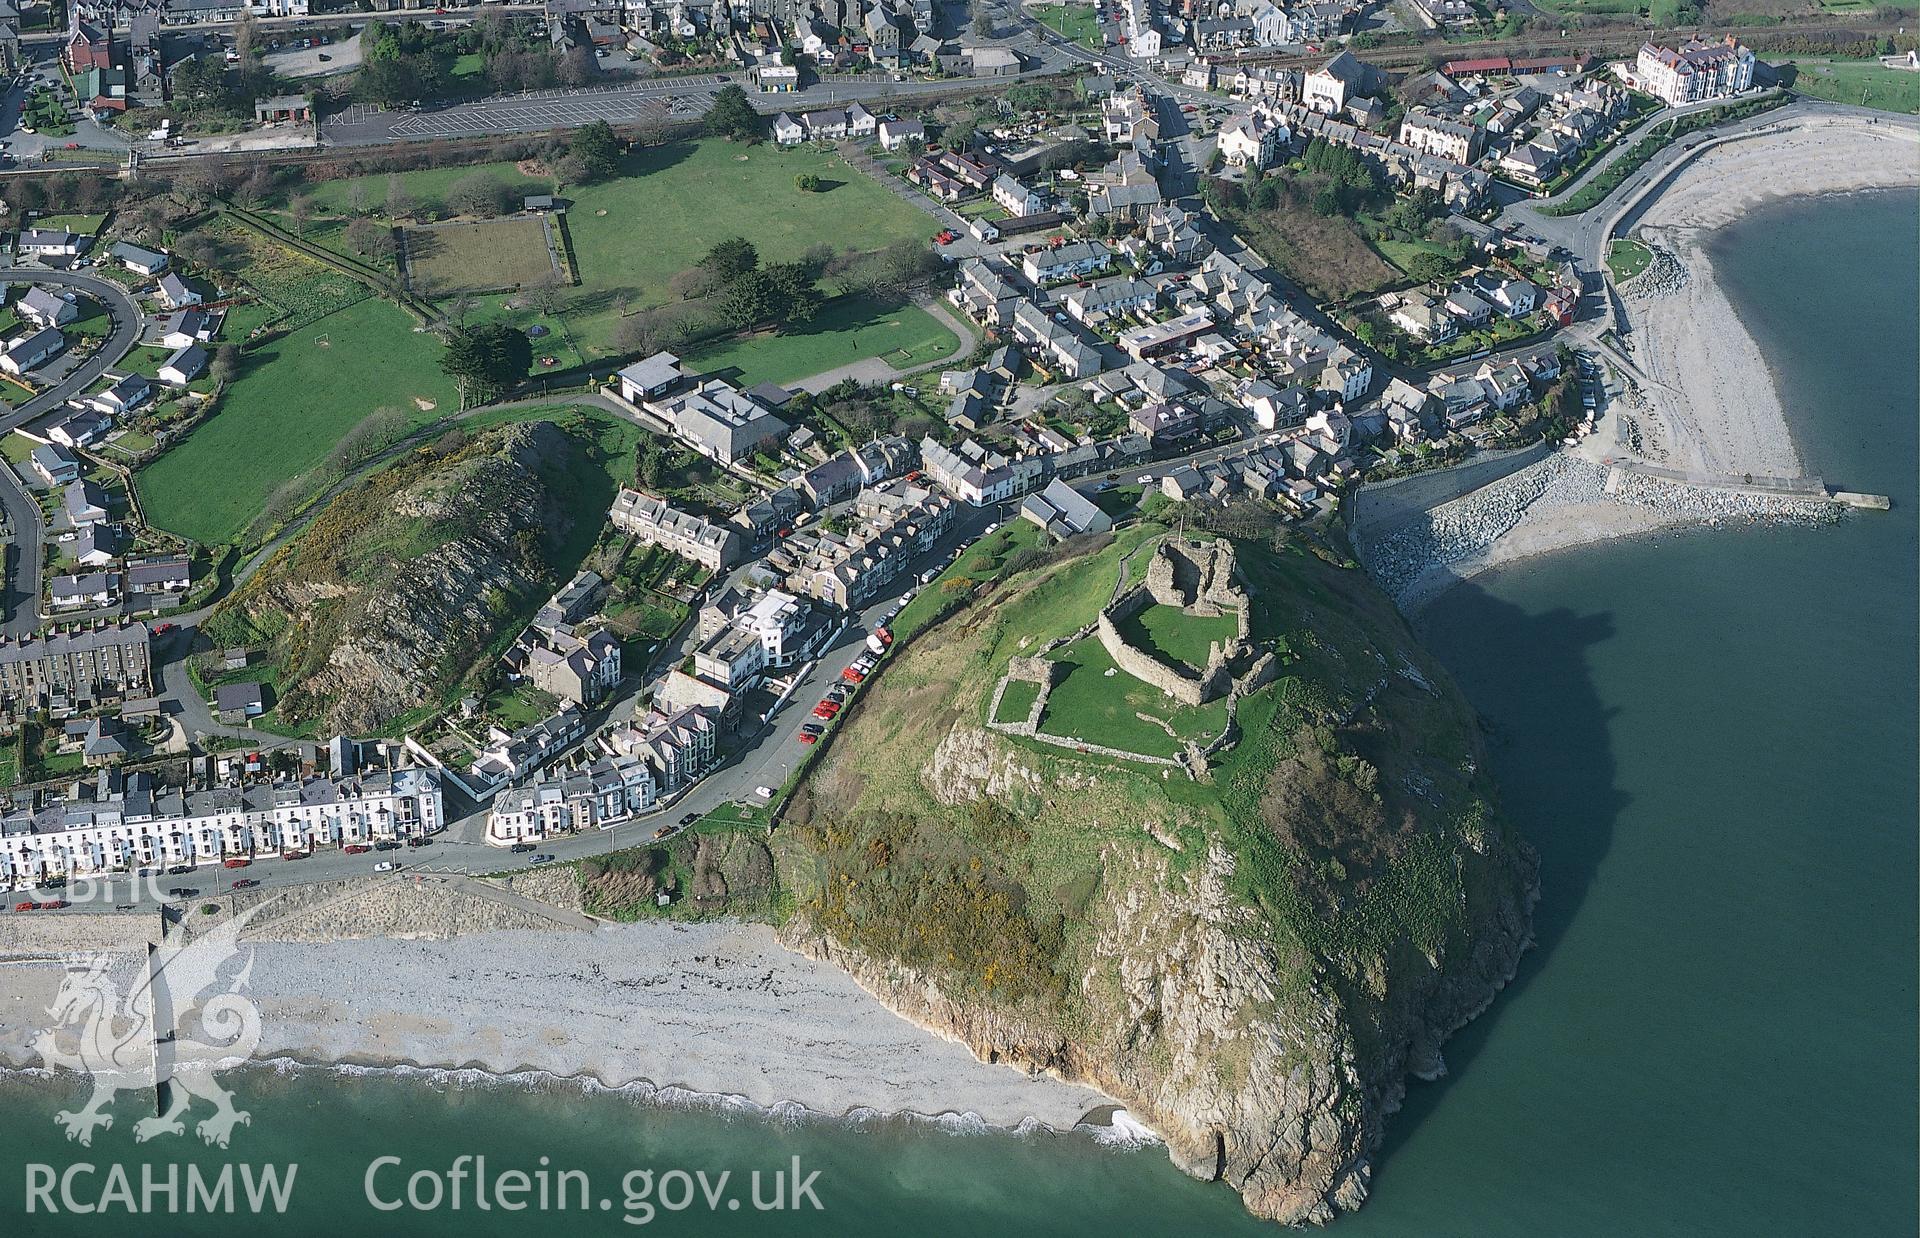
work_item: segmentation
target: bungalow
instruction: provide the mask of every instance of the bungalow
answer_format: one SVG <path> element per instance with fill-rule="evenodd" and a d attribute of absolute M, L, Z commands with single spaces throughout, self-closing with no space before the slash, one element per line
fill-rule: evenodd
<path fill-rule="evenodd" d="M 1103 242 L 1094 240 L 1072 242 L 1025 255 L 1022 265 L 1023 273 L 1029 281 L 1037 286 L 1086 275 L 1105 267 L 1111 262 L 1113 250 Z"/>
<path fill-rule="evenodd" d="M 239 724 L 250 718 L 258 717 L 265 712 L 263 685 L 255 680 L 218 686 L 215 691 L 215 705 L 221 721 L 230 724 Z"/>
<path fill-rule="evenodd" d="M 120 378 L 105 391 L 90 397 L 90 402 L 103 412 L 122 415 L 137 408 L 152 397 L 152 382 L 144 375 L 133 373 Z"/>
<path fill-rule="evenodd" d="M 200 294 L 191 288 L 178 274 L 169 272 L 159 281 L 158 290 L 160 299 L 167 308 L 177 310 L 201 304 L 203 300 Z"/>
<path fill-rule="evenodd" d="M 184 553 L 146 558 L 130 562 L 126 574 L 128 591 L 134 595 L 177 594 L 186 592 L 191 584 L 190 558 Z"/>
<path fill-rule="evenodd" d="M 49 444 L 36 448 L 31 454 L 29 464 L 48 486 L 64 485 L 78 479 L 80 472 L 79 462 L 66 447 L 58 444 Z"/>
<path fill-rule="evenodd" d="M 4 352 L 0 352 L 0 369 L 16 377 L 43 363 L 64 349 L 65 341 L 61 331 L 48 327 L 18 338 L 8 343 Z"/>
<path fill-rule="evenodd" d="M 158 343 L 164 347 L 176 349 L 197 342 L 210 340 L 214 331 L 214 323 L 211 316 L 204 310 L 190 307 L 170 315 L 160 323 Z"/>
<path fill-rule="evenodd" d="M 1045 195 L 1038 191 L 1009 176 L 1002 175 L 995 178 L 992 184 L 992 196 L 995 202 L 1015 217 L 1023 217 L 1041 214 L 1047 210 L 1048 203 Z"/>
<path fill-rule="evenodd" d="M 23 318 L 40 327 L 57 327 L 73 320 L 78 316 L 78 308 L 72 299 L 45 288 L 35 286 L 28 289 L 15 303 L 14 309 Z"/>
<path fill-rule="evenodd" d="M 101 567 L 111 563 L 118 559 L 123 548 L 122 540 L 112 525 L 97 523 L 81 529 L 69 547 L 73 560 L 82 566 Z"/>
<path fill-rule="evenodd" d="M 73 256 L 79 253 L 83 238 L 73 233 L 59 229 L 24 229 L 20 234 L 17 251 L 22 257 L 50 257 Z"/>
<path fill-rule="evenodd" d="M 917 120 L 890 119 L 879 123 L 876 130 L 879 143 L 884 150 L 893 151 L 916 141 L 925 143 L 925 129 L 923 123 Z"/>
<path fill-rule="evenodd" d="M 70 524 L 77 529 L 104 522 L 108 519 L 107 496 L 103 489 L 90 480 L 80 479 L 69 484 L 63 492 L 63 509 Z"/>
<path fill-rule="evenodd" d="M 115 243 L 110 252 L 111 256 L 118 261 L 127 269 L 141 275 L 151 277 L 165 273 L 169 266 L 169 259 L 166 253 L 147 249 L 125 242 Z"/>
<path fill-rule="evenodd" d="M 112 418 L 97 407 L 77 407 L 63 420 L 52 426 L 47 432 L 47 439 L 56 444 L 76 449 L 88 445 L 105 436 L 112 426 Z"/>
<path fill-rule="evenodd" d="M 189 344 L 176 350 L 159 369 L 157 375 L 160 381 L 173 386 L 183 387 L 196 379 L 206 370 L 208 363 L 208 352 L 198 344 Z"/>
<path fill-rule="evenodd" d="M 120 597 L 120 577 L 118 573 L 100 572 L 57 576 L 50 582 L 49 599 L 51 610 L 60 611 L 105 607 L 116 603 Z"/>

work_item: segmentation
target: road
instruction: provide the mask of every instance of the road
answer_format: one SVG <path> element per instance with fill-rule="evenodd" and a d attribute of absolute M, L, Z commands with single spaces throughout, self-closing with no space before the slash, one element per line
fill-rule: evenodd
<path fill-rule="evenodd" d="M 729 83 L 743 85 L 754 108 L 763 115 L 840 106 L 859 101 L 879 112 L 921 97 L 949 94 L 967 84 L 953 79 L 896 81 L 886 72 L 823 78 L 794 93 L 760 93 L 744 70 L 723 74 L 699 74 L 669 79 L 647 79 L 615 85 L 551 90 L 406 111 L 391 111 L 358 104 L 321 122 L 322 145 L 352 146 L 421 139 L 444 139 L 537 132 L 581 126 L 596 121 L 619 124 L 692 120 L 704 114 L 719 91 Z M 1052 49 L 1042 49 L 1035 65 L 1016 76 L 967 79 L 983 90 L 1061 71 L 1069 62 Z"/>
<path fill-rule="evenodd" d="M 140 336 L 141 313 L 125 289 L 110 281 L 79 272 L 15 268 L 14 282 L 28 281 L 41 285 L 74 289 L 98 300 L 110 316 L 111 332 L 98 350 L 57 384 L 0 416 L 0 435 L 8 434 L 16 427 L 62 405 L 68 398 L 82 393 L 130 351 Z M 44 533 L 41 509 L 10 466 L 0 465 L 0 500 L 13 533 L 13 552 L 7 556 L 4 590 L 6 614 L 3 630 L 7 637 L 20 638 L 38 630 Z"/>

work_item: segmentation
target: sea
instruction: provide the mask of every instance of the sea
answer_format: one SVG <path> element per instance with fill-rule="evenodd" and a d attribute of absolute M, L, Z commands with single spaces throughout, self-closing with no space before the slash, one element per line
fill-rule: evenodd
<path fill-rule="evenodd" d="M 1917 756 L 1920 358 L 1920 198 L 1904 192 L 1785 202 L 1751 214 L 1714 241 L 1714 267 L 1774 369 L 1804 462 L 1836 487 L 1893 495 L 1895 508 L 1817 527 L 1725 527 L 1613 543 L 1533 560 L 1453 589 L 1419 623 L 1482 714 L 1507 809 L 1542 855 L 1537 945 L 1494 1007 L 1447 1045 L 1448 1077 L 1414 1087 L 1392 1125 L 1365 1208 L 1331 1226 L 1336 1236 L 1901 1235 L 1916 1233 Z M 80 1099 L 70 1085 L 0 1078 L 0 1234 L 731 1234 L 1250 1235 L 1276 1232 L 1244 1214 L 1228 1188 L 1186 1180 L 1156 1147 L 1074 1133 L 988 1132 L 962 1120 L 831 1121 L 712 1105 L 675 1108 L 557 1081 L 259 1069 L 223 1076 L 251 1116 L 224 1152 L 178 1136 L 136 1144 L 131 1101 L 89 1149 L 64 1140 L 51 1115 Z M 248 1186 L 294 1166 L 284 1211 L 247 1209 Z M 239 1212 L 185 1212 L 225 1185 Z M 508 1188 L 477 1200 L 473 1177 Z"/>

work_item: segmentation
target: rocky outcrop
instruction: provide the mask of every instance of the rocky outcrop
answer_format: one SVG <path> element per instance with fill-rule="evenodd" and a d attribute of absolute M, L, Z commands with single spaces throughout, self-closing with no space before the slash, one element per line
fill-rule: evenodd
<path fill-rule="evenodd" d="M 551 559 L 572 524 L 567 499 L 546 479 L 567 474 L 582 455 L 582 446 L 549 422 L 505 426 L 446 453 L 423 452 L 338 498 L 309 529 L 211 617 L 208 633 L 220 644 L 246 644 L 252 636 L 271 635 L 270 657 L 282 666 L 283 711 L 291 720 L 317 717 L 330 732 L 375 733 L 394 718 L 440 699 L 526 600 L 545 594 L 556 578 Z"/>
<path fill-rule="evenodd" d="M 1289 1224 L 1325 1223 L 1364 1202 L 1387 1118 L 1400 1106 L 1408 1073 L 1428 1078 L 1444 1073 L 1440 1044 L 1493 1000 L 1530 942 L 1531 857 L 1526 897 L 1500 906 L 1476 932 L 1471 957 L 1381 975 L 1384 1000 L 1355 1008 L 1324 969 L 1305 959 L 1281 956 L 1259 915 L 1232 893 L 1233 860 L 1216 846 L 1202 863 L 1179 874 L 1163 850 L 1110 850 L 1102 899 L 1091 911 L 1096 934 L 1078 985 L 1087 1035 L 1070 1035 L 1045 1016 L 1026 1017 L 964 994 L 951 996 L 936 977 L 845 947 L 796 917 L 781 932 L 790 948 L 841 966 L 890 1008 L 937 1034 L 961 1041 L 982 1059 L 1093 1086 L 1120 1101 L 1165 1141 L 1171 1161 L 1191 1176 L 1231 1184 L 1253 1214 Z M 1357 1022 L 1378 1052 L 1364 1050 L 1354 1032 Z"/>
<path fill-rule="evenodd" d="M 1505 985 L 1529 940 L 1537 861 L 1490 798 L 1471 710 L 1365 578 L 1305 554 L 1256 562 L 1263 639 L 1287 641 L 1289 686 L 1245 699 L 1251 732 L 1208 781 L 1190 782 L 1149 763 L 1063 754 L 980 722 L 993 692 L 979 668 L 1011 630 L 1042 640 L 1082 618 L 1060 610 L 1061 576 L 1026 578 L 896 655 L 774 837 L 794 913 L 781 930 L 792 947 L 842 966 L 896 1011 L 992 1060 L 1098 1087 L 1160 1134 L 1183 1171 L 1232 1185 L 1254 1214 L 1288 1223 L 1322 1223 L 1364 1201 L 1390 1115 L 1401 1105 L 1407 1078 L 1443 1073 L 1442 1043 Z"/>

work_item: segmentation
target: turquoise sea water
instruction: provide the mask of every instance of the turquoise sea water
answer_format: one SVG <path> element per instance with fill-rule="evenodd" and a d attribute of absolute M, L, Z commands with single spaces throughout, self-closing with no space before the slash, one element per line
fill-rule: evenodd
<path fill-rule="evenodd" d="M 1820 528 L 1715 530 L 1612 545 L 1544 559 L 1454 590 L 1425 617 L 1426 635 L 1484 714 L 1507 806 L 1543 856 L 1538 948 L 1491 1011 L 1449 1044 L 1450 1079 L 1416 1087 L 1395 1123 L 1366 1208 L 1332 1227 L 1336 1236 L 1913 1234 L 1916 1225 L 1916 724 L 1916 498 L 1920 204 L 1909 194 L 1777 206 L 1722 234 L 1715 265 L 1775 367 L 1806 464 L 1838 486 L 1893 494 L 1896 510 Z M 575 1089 L 468 1088 L 450 1081 L 252 1073 L 237 1084 L 254 1117 L 228 1154 L 199 1153 L 199 1164 L 299 1162 L 291 1212 L 283 1219 L 24 1215 L 24 1165 L 190 1157 L 181 1140 L 136 1148 L 123 1124 L 85 1152 L 62 1140 L 49 1115 L 76 1099 L 35 1083 L 0 1081 L 0 1234 L 676 1233 L 869 1234 L 1263 1234 L 1226 1189 L 1184 1180 L 1155 1148 L 1116 1152 L 1081 1136 L 956 1134 L 897 1121 L 857 1128 L 655 1108 Z M 365 1202 L 362 1175 L 376 1156 L 404 1158 L 375 1181 L 383 1199 L 405 1192 L 405 1170 L 445 1166 L 458 1153 L 485 1154 L 492 1169 L 583 1168 L 612 1208 L 547 1218 L 500 1212 L 379 1213 Z M 716 1211 L 656 1212 L 648 1227 L 625 1225 L 621 1174 L 642 1167 L 734 1172 Z M 755 1211 L 745 1175 L 788 1168 L 797 1155 L 826 1210 Z M 103 1180 L 75 1179 L 97 1199 Z"/>

